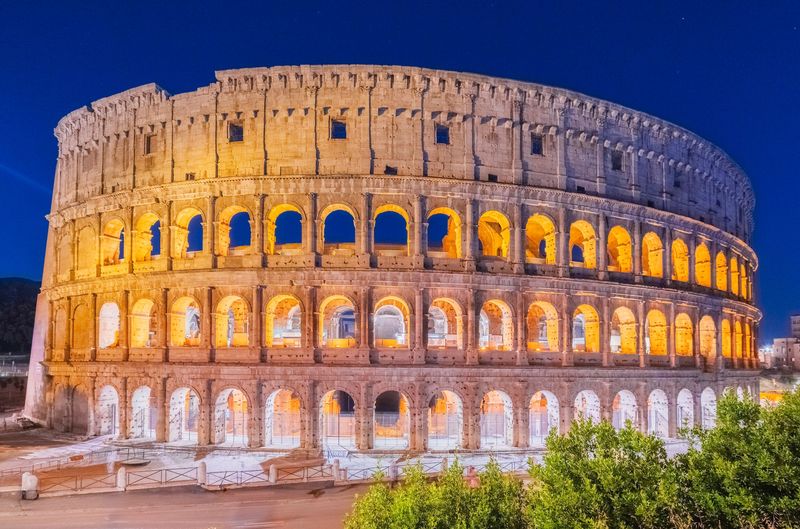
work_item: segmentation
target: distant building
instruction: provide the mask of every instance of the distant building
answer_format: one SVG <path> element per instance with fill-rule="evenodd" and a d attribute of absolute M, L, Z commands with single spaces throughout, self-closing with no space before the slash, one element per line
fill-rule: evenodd
<path fill-rule="evenodd" d="M 762 365 L 768 369 L 783 369 L 800 370 L 800 338 L 790 337 L 788 338 L 776 338 L 771 346 L 765 346 L 759 349 L 759 355 Z"/>
<path fill-rule="evenodd" d="M 800 314 L 795 314 L 790 317 L 791 323 L 791 336 L 794 338 L 800 339 Z"/>

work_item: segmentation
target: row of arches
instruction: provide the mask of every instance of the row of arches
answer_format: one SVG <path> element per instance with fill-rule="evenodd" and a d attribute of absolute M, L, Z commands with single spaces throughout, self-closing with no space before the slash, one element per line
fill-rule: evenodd
<path fill-rule="evenodd" d="M 631 236 L 629 229 L 620 224 L 599 230 L 588 220 L 576 220 L 561 230 L 551 217 L 543 213 L 535 213 L 524 220 L 520 242 L 515 241 L 514 225 L 504 213 L 494 210 L 483 211 L 474 223 L 474 248 L 471 240 L 473 229 L 455 209 L 443 206 L 430 209 L 424 218 L 424 237 L 414 241 L 412 226 L 415 221 L 405 208 L 395 204 L 383 204 L 375 207 L 364 235 L 357 235 L 357 225 L 361 222 L 356 209 L 345 203 L 327 205 L 320 210 L 315 229 L 317 239 L 312 246 L 303 240 L 314 232 L 304 229 L 304 211 L 295 204 L 280 204 L 271 208 L 265 216 L 263 251 L 269 255 L 294 255 L 311 251 L 326 255 L 346 256 L 366 251 L 389 256 L 409 256 L 416 252 L 435 257 L 460 259 L 472 254 L 485 258 L 631 273 L 663 279 L 668 271 L 672 280 L 730 292 L 747 299 L 751 298 L 747 263 L 733 252 L 717 251 L 713 257 L 708 244 L 702 240 L 692 247 L 680 236 L 674 236 L 667 244 L 655 230 L 646 230 L 639 240 Z M 209 252 L 208 244 L 213 241 L 216 255 L 239 255 L 262 252 L 254 239 L 256 230 L 251 211 L 240 205 L 230 205 L 219 212 L 214 233 L 207 236 L 203 210 L 193 206 L 186 207 L 175 213 L 169 236 L 169 256 L 185 260 L 197 253 Z M 133 223 L 131 250 L 134 263 L 151 260 L 161 255 L 162 219 L 153 212 L 144 212 Z M 99 262 L 105 266 L 117 264 L 125 259 L 125 224 L 119 217 L 113 217 L 102 226 Z M 86 224 L 77 234 L 76 266 L 80 269 L 96 268 L 97 237 L 92 226 Z M 567 263 L 559 257 L 559 233 L 564 231 L 566 239 Z M 357 239 L 368 235 L 372 243 L 356 248 Z"/>
<path fill-rule="evenodd" d="M 670 317 L 658 306 L 646 310 L 643 321 L 637 321 L 637 314 L 625 302 L 615 307 L 606 322 L 594 305 L 582 303 L 565 315 L 551 302 L 539 300 L 530 304 L 524 317 L 525 343 L 519 346 L 531 352 L 558 352 L 568 349 L 574 352 L 603 352 L 630 354 L 669 355 L 672 341 L 677 356 L 693 356 L 696 352 L 707 357 L 716 356 L 718 345 L 724 358 L 750 358 L 754 356 L 752 323 L 723 314 L 720 320 L 719 336 L 716 320 L 706 313 L 697 322 L 686 312 L 678 312 Z M 357 346 L 360 329 L 358 302 L 346 295 L 338 294 L 322 298 L 315 311 L 316 343 L 322 348 L 348 348 Z M 308 316 L 300 299 L 290 294 L 280 294 L 267 301 L 263 314 L 263 345 L 272 348 L 297 348 L 305 346 L 306 321 Z M 371 309 L 372 345 L 377 348 L 410 348 L 412 340 L 412 306 L 399 296 L 386 296 L 376 300 Z M 428 348 L 461 349 L 465 346 L 465 331 L 468 314 L 456 300 L 442 297 L 432 299 L 423 318 L 424 342 Z M 212 317 L 214 347 L 248 347 L 258 345 L 260 339 L 250 331 L 254 322 L 250 303 L 238 295 L 226 295 L 218 302 Z M 482 350 L 507 351 L 515 348 L 516 319 L 511 306 L 502 299 L 488 299 L 481 305 L 477 314 L 476 347 Z M 168 315 L 168 345 L 178 347 L 197 347 L 203 344 L 204 325 L 201 304 L 194 296 L 181 296 L 172 302 Z M 130 347 L 157 347 L 158 318 L 153 299 L 143 298 L 133 302 L 130 311 Z M 98 316 L 98 347 L 102 349 L 119 347 L 122 320 L 119 304 L 109 300 L 101 305 Z M 88 346 L 89 340 L 80 334 L 81 329 L 92 330 L 83 319 L 92 319 L 85 305 L 77 305 L 74 314 L 73 347 Z M 64 322 L 61 310 L 56 318 L 57 335 Z M 572 324 L 565 330 L 562 323 L 565 319 Z"/>
<path fill-rule="evenodd" d="M 570 421 L 562 421 L 564 413 L 571 414 L 570 420 L 585 419 L 595 422 L 608 419 L 617 430 L 629 425 L 662 438 L 674 437 L 680 428 L 712 428 L 716 420 L 716 393 L 707 386 L 697 397 L 687 388 L 679 389 L 672 403 L 663 389 L 653 389 L 641 403 L 632 391 L 623 389 L 614 394 L 608 406 L 602 406 L 599 395 L 590 389 L 580 390 L 571 402 L 561 402 L 555 394 L 546 390 L 537 391 L 523 404 L 523 410 L 516 409 L 511 397 L 502 390 L 492 389 L 483 394 L 477 409 L 470 412 L 457 392 L 447 389 L 436 392 L 419 412 L 423 415 L 425 441 L 416 445 L 433 451 L 465 448 L 466 413 L 473 413 L 477 418 L 478 449 L 501 449 L 520 446 L 518 429 L 527 426 L 526 446 L 542 446 L 550 432 L 564 433 Z M 319 447 L 354 449 L 362 447 L 359 437 L 363 428 L 369 428 L 369 448 L 380 450 L 413 449 L 414 419 L 408 397 L 399 390 L 385 390 L 374 398 L 366 424 L 354 398 L 346 390 L 331 390 L 322 395 L 316 405 L 308 409 L 294 389 L 275 389 L 267 395 L 260 409 L 262 415 L 260 444 L 270 448 L 297 448 L 307 444 L 306 428 L 316 428 L 315 441 Z M 128 439 L 153 439 L 157 438 L 158 416 L 162 412 L 149 385 L 138 386 L 131 394 L 127 426 L 120 423 L 120 397 L 112 385 L 101 387 L 95 406 L 95 428 L 98 435 L 120 435 L 124 429 Z M 255 443 L 247 438 L 253 431 L 253 415 L 256 411 L 242 390 L 232 386 L 216 394 L 209 409 L 210 445 L 252 447 Z M 186 386 L 172 390 L 165 408 L 165 441 L 176 444 L 201 444 L 204 404 L 200 396 L 192 387 Z M 738 386 L 737 394 L 742 399 L 748 391 Z M 72 403 L 86 410 L 86 404 Z M 316 415 L 315 420 L 309 420 L 309 413 Z"/>

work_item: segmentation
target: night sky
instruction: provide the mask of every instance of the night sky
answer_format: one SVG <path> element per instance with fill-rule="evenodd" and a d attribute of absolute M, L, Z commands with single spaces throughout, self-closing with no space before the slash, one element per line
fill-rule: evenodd
<path fill-rule="evenodd" d="M 153 81 L 175 95 L 213 82 L 215 69 L 296 64 L 398 64 L 480 73 L 568 88 L 644 111 L 692 130 L 728 152 L 750 176 L 757 196 L 755 247 L 760 259 L 755 296 L 765 315 L 761 328 L 761 341 L 788 334 L 788 315 L 800 311 L 800 138 L 800 2 L 614 2 L 613 7 L 580 6 L 580 2 L 434 2 L 427 4 L 368 2 L 350 6 L 343 2 L 166 3 L 109 1 L 93 2 L 1 2 L 0 7 L 0 188 L 3 215 L 0 224 L 0 275 L 40 279 L 57 146 L 51 131 L 61 116 L 90 101 Z"/>

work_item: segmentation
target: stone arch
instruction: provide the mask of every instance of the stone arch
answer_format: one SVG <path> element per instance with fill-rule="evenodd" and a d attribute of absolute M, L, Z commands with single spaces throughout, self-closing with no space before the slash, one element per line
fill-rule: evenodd
<path fill-rule="evenodd" d="M 138 348 L 151 347 L 155 345 L 154 341 L 156 325 L 154 310 L 155 304 L 151 299 L 145 298 L 141 298 L 136 301 L 131 308 L 130 321 L 130 325 L 131 347 Z"/>
<path fill-rule="evenodd" d="M 201 318 L 201 308 L 199 303 L 194 297 L 188 296 L 181 296 L 173 302 L 170 314 L 170 345 L 178 347 L 193 346 L 199 346 L 201 343 L 202 323 Z"/>
<path fill-rule="evenodd" d="M 73 248 L 72 231 L 68 225 L 59 230 L 59 237 L 57 257 L 57 268 L 59 277 L 69 277 L 68 274 L 72 271 L 73 265 Z"/>
<path fill-rule="evenodd" d="M 202 211 L 195 207 L 190 206 L 179 211 L 175 217 L 173 229 L 171 233 L 172 247 L 172 257 L 179 259 L 183 259 L 188 257 L 197 252 L 203 252 L 205 248 L 204 243 L 204 217 Z M 199 248 L 195 241 L 190 242 L 190 236 L 194 239 L 193 233 L 198 230 L 200 234 L 197 238 L 200 241 Z"/>
<path fill-rule="evenodd" d="M 681 282 L 689 282 L 689 251 L 685 242 L 679 238 L 675 238 L 672 242 L 671 256 L 672 262 L 672 279 Z"/>
<path fill-rule="evenodd" d="M 156 436 L 156 427 L 158 410 L 152 390 L 148 385 L 141 385 L 131 393 L 131 414 L 129 420 L 129 436 L 133 439 L 154 439 Z"/>
<path fill-rule="evenodd" d="M 324 394 L 320 402 L 320 427 L 319 431 L 321 444 L 324 449 L 337 448 L 352 449 L 356 447 L 356 403 L 350 393 L 340 390 L 331 390 Z"/>
<path fill-rule="evenodd" d="M 730 263 L 729 267 L 730 273 L 730 290 L 733 295 L 739 295 L 740 282 L 739 273 L 739 266 L 737 257 L 734 254 L 730 259 Z"/>
<path fill-rule="evenodd" d="M 742 325 L 740 321 L 736 320 L 733 327 L 733 347 L 732 351 L 736 358 L 744 358 L 743 337 L 744 335 Z"/>
<path fill-rule="evenodd" d="M 119 217 L 114 217 L 105 224 L 103 228 L 101 240 L 101 261 L 103 265 L 112 265 L 117 264 L 125 259 L 124 250 L 125 224 Z"/>
<path fill-rule="evenodd" d="M 212 439 L 215 445 L 248 447 L 249 401 L 247 395 L 239 387 L 228 387 L 219 393 L 215 401 Z"/>
<path fill-rule="evenodd" d="M 632 241 L 629 232 L 622 226 L 616 225 L 609 230 L 607 240 L 608 270 L 626 273 L 632 272 Z"/>
<path fill-rule="evenodd" d="M 629 421 L 635 429 L 638 429 L 638 407 L 635 395 L 630 390 L 621 390 L 615 396 L 612 402 L 612 424 L 616 430 L 624 428 Z"/>
<path fill-rule="evenodd" d="M 245 347 L 249 346 L 249 315 L 250 311 L 248 303 L 240 296 L 232 295 L 224 297 L 219 301 L 215 315 L 215 347 L 223 348 L 228 347 Z"/>
<path fill-rule="evenodd" d="M 267 216 L 265 239 L 266 251 L 267 255 L 288 255 L 302 252 L 303 234 L 303 225 L 306 220 L 300 207 L 289 202 L 272 207 Z"/>
<path fill-rule="evenodd" d="M 394 204 L 383 204 L 375 209 L 374 216 L 373 239 L 375 252 L 380 255 L 409 255 L 410 246 L 409 241 L 410 232 L 409 228 L 411 224 L 410 218 L 406 210 L 399 206 Z M 391 233 L 398 230 L 401 225 L 404 236 L 399 238 L 388 236 L 383 232 L 387 230 Z"/>
<path fill-rule="evenodd" d="M 559 317 L 558 312 L 552 304 L 544 301 L 535 301 L 529 307 L 527 315 L 527 334 L 528 338 L 527 347 L 527 351 L 542 352 L 552 352 L 559 351 Z"/>
<path fill-rule="evenodd" d="M 301 302 L 296 296 L 288 294 L 282 294 L 272 297 L 266 306 L 265 315 L 265 343 L 267 347 L 298 348 L 302 346 L 303 324 L 303 318 Z"/>
<path fill-rule="evenodd" d="M 482 307 L 479 316 L 479 347 L 483 350 L 492 350 L 507 351 L 512 349 L 514 337 L 514 324 L 512 312 L 508 304 L 501 300 L 497 299 L 486 300 Z"/>
<path fill-rule="evenodd" d="M 219 213 L 217 254 L 223 255 L 246 254 L 252 250 L 252 226 L 253 218 L 249 209 L 240 205 L 230 205 Z M 232 235 L 237 235 L 236 239 L 242 237 L 242 241 L 237 241 L 232 239 Z M 239 229 L 243 230 L 243 234 L 234 233 L 234 229 Z M 243 242 L 246 239 L 246 244 L 235 244 L 238 242 Z"/>
<path fill-rule="evenodd" d="M 540 390 L 533 395 L 529 402 L 529 442 L 531 446 L 543 446 L 546 438 L 552 431 L 559 434 L 560 413 L 559 402 L 555 394 L 549 391 L 544 390 Z"/>
<path fill-rule="evenodd" d="M 433 395 L 429 401 L 428 408 L 428 434 L 427 445 L 429 450 L 450 450 L 462 448 L 464 413 L 464 407 L 463 402 L 459 395 L 449 390 L 442 390 Z"/>
<path fill-rule="evenodd" d="M 323 253 L 327 255 L 354 255 L 356 250 L 356 213 L 351 207 L 345 204 L 332 204 L 321 210 L 320 217 L 322 228 Z M 330 222 L 347 226 L 347 230 L 338 230 L 334 231 L 331 227 Z"/>
<path fill-rule="evenodd" d="M 740 289 L 740 296 L 745 299 L 749 299 L 749 286 L 748 281 L 747 268 L 743 261 L 740 265 L 739 274 L 741 284 Z"/>
<path fill-rule="evenodd" d="M 569 246 L 570 266 L 591 269 L 597 268 L 597 243 L 595 231 L 591 224 L 584 220 L 579 220 L 572 223 L 570 227 Z"/>
<path fill-rule="evenodd" d="M 200 419 L 200 409 L 201 401 L 198 392 L 193 388 L 184 386 L 177 388 L 171 393 L 170 400 L 170 407 L 167 431 L 167 440 L 172 443 L 191 444 L 197 444 Z"/>
<path fill-rule="evenodd" d="M 108 384 L 103 386 L 99 391 L 95 410 L 97 433 L 99 435 L 106 435 L 117 436 L 119 433 L 119 394 L 116 388 L 112 385 Z"/>
<path fill-rule="evenodd" d="M 91 398 L 88 388 L 82 384 L 75 385 L 69 393 L 69 432 L 79 435 L 90 435 L 89 427 L 91 423 L 91 417 L 92 413 L 90 407 Z"/>
<path fill-rule="evenodd" d="M 700 354 L 707 359 L 712 359 L 716 357 L 717 343 L 716 345 L 717 335 L 716 326 L 713 319 L 710 315 L 706 315 L 701 318 L 699 325 Z"/>
<path fill-rule="evenodd" d="M 526 262 L 537 262 L 547 264 L 556 264 L 556 230 L 554 222 L 549 216 L 539 213 L 529 216 L 526 224 L 525 231 L 526 244 L 525 248 Z"/>
<path fill-rule="evenodd" d="M 716 395 L 711 387 L 706 387 L 702 392 L 700 397 L 701 401 L 701 425 L 703 429 L 710 429 L 716 427 L 717 403 Z"/>
<path fill-rule="evenodd" d="M 610 324 L 609 341 L 610 350 L 612 353 L 629 354 L 637 354 L 638 350 L 637 335 L 637 325 L 635 316 L 632 310 L 624 306 L 620 306 L 613 312 Z"/>
<path fill-rule="evenodd" d="M 135 231 L 133 239 L 133 258 L 134 262 L 141 262 L 148 261 L 161 254 L 161 222 L 159 216 L 152 212 L 144 212 L 137 220 L 135 224 Z M 156 252 L 156 244 L 159 251 Z"/>
<path fill-rule="evenodd" d="M 301 444 L 301 415 L 302 405 L 300 397 L 293 389 L 279 388 L 272 391 L 266 399 L 264 410 L 264 445 L 268 447 L 281 448 L 298 448 Z"/>
<path fill-rule="evenodd" d="M 752 347 L 752 328 L 750 323 L 745 323 L 744 328 L 744 356 L 747 358 L 754 358 Z"/>
<path fill-rule="evenodd" d="M 91 276 L 96 275 L 97 265 L 97 237 L 95 229 L 91 226 L 87 225 L 81 228 L 78 232 L 77 245 L 77 270 L 84 272 L 84 277 L 87 273 Z"/>
<path fill-rule="evenodd" d="M 71 337 L 72 339 L 72 347 L 75 349 L 87 349 L 93 346 L 94 332 L 93 318 L 88 304 L 84 303 L 79 303 L 73 310 L 73 317 Z"/>
<path fill-rule="evenodd" d="M 477 225 L 477 232 L 478 238 L 481 248 L 481 255 L 485 257 L 497 257 L 505 259 L 509 258 L 511 224 L 505 215 L 495 210 L 490 210 L 485 212 L 479 217 Z"/>
<path fill-rule="evenodd" d="M 320 327 L 320 345 L 324 347 L 337 348 L 355 347 L 357 326 L 356 317 L 356 305 L 349 297 L 342 295 L 332 295 L 324 299 L 319 307 Z"/>
<path fill-rule="evenodd" d="M 674 324 L 675 328 L 675 351 L 678 356 L 692 356 L 694 353 L 694 345 L 693 326 L 692 321 L 688 314 L 684 313 L 680 313 L 676 315 Z"/>
<path fill-rule="evenodd" d="M 678 428 L 692 428 L 694 425 L 694 398 L 691 391 L 685 388 L 684 388 L 679 391 L 676 401 L 676 423 Z"/>
<path fill-rule="evenodd" d="M 645 325 L 645 349 L 647 354 L 652 355 L 667 355 L 667 334 L 668 330 L 666 317 L 662 311 L 658 309 L 652 309 L 647 313 Z"/>
<path fill-rule="evenodd" d="M 387 296 L 375 303 L 373 321 L 374 347 L 403 348 L 408 348 L 409 325 L 411 314 L 408 304 L 398 296 Z"/>
<path fill-rule="evenodd" d="M 432 301 L 428 311 L 428 335 L 427 344 L 428 348 L 452 348 L 463 349 L 463 313 L 460 305 L 454 300 L 450 298 L 437 298 Z"/>
<path fill-rule="evenodd" d="M 105 302 L 101 307 L 98 317 L 98 348 L 104 349 L 119 347 L 121 319 L 119 306 L 114 302 Z"/>
<path fill-rule="evenodd" d="M 484 394 L 480 404 L 480 448 L 508 448 L 513 446 L 514 433 L 513 404 L 508 394 L 499 390 L 491 390 Z"/>
<path fill-rule="evenodd" d="M 732 329 L 729 318 L 723 317 L 721 320 L 720 327 L 722 355 L 725 358 L 733 358 L 732 337 Z"/>
<path fill-rule="evenodd" d="M 373 424 L 373 449 L 405 449 L 409 447 L 410 433 L 410 407 L 408 397 L 401 392 L 396 390 L 386 390 L 376 396 L 374 403 Z"/>
<path fill-rule="evenodd" d="M 597 425 L 601 420 L 601 409 L 600 400 L 597 394 L 591 390 L 583 390 L 578 392 L 574 400 L 574 418 L 579 420 L 581 419 L 588 420 Z"/>
<path fill-rule="evenodd" d="M 717 253 L 716 260 L 716 289 L 723 291 L 727 291 L 728 285 L 727 277 L 728 273 L 728 267 L 726 258 L 724 253 L 721 251 Z"/>
<path fill-rule="evenodd" d="M 600 326 L 598 313 L 595 308 L 587 304 L 581 304 L 574 310 L 572 318 L 572 350 L 575 352 L 600 352 Z"/>
<path fill-rule="evenodd" d="M 695 281 L 698 285 L 711 288 L 711 258 L 709 250 L 705 243 L 699 243 L 695 249 Z"/>
<path fill-rule="evenodd" d="M 460 216 L 452 209 L 447 207 L 439 207 L 433 209 L 429 212 L 427 217 L 428 221 L 427 236 L 429 257 L 436 253 L 441 251 L 442 257 L 455 258 L 462 258 L 462 224 Z M 438 235 L 435 231 L 440 220 L 444 220 L 443 217 L 446 217 L 446 229 L 439 243 L 431 244 L 435 239 L 434 235 Z"/>
<path fill-rule="evenodd" d="M 650 231 L 645 234 L 642 239 L 642 275 L 650 277 L 663 278 L 663 257 L 664 247 L 661 238 L 654 232 Z"/>
<path fill-rule="evenodd" d="M 63 351 L 67 346 L 67 312 L 64 307 L 59 307 L 56 311 L 54 320 L 53 341 L 53 345 L 54 349 Z"/>
<path fill-rule="evenodd" d="M 665 438 L 669 437 L 669 407 L 667 395 L 662 389 L 654 389 L 648 397 L 647 405 L 648 413 L 648 433 L 661 438 Z"/>

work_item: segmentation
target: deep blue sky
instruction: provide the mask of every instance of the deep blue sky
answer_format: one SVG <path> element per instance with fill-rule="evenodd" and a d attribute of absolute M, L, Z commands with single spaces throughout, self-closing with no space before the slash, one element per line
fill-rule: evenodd
<path fill-rule="evenodd" d="M 62 115 L 93 100 L 148 82 L 156 82 L 174 94 L 213 82 L 215 69 L 288 64 L 359 63 L 411 65 L 483 73 L 569 88 L 645 111 L 690 129 L 723 148 L 739 162 L 753 181 L 757 197 L 755 248 L 760 257 L 756 297 L 765 314 L 761 341 L 788 333 L 788 314 L 800 311 L 800 123 L 797 98 L 800 92 L 800 2 L 617 2 L 608 6 L 581 5 L 577 2 L 446 2 L 348 5 L 344 2 L 302 2 L 237 4 L 233 2 L 104 2 L 1 2 L 0 7 L 0 196 L 4 200 L 0 229 L 0 275 L 40 279 L 56 149 L 52 129 Z"/>

